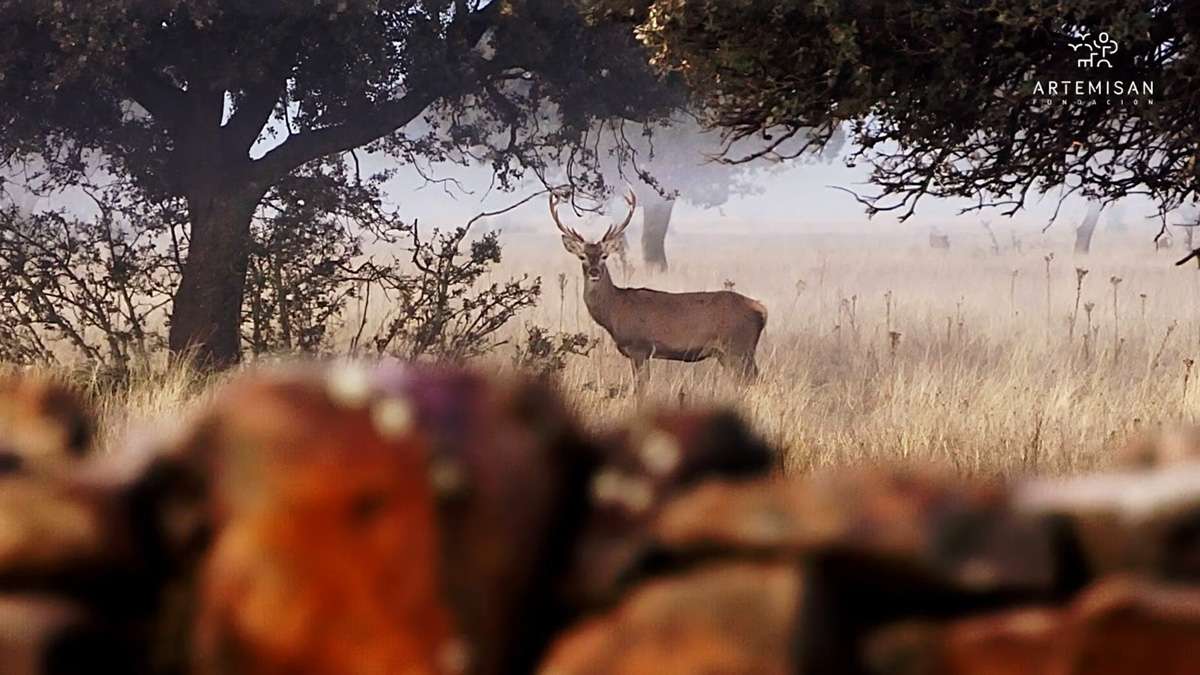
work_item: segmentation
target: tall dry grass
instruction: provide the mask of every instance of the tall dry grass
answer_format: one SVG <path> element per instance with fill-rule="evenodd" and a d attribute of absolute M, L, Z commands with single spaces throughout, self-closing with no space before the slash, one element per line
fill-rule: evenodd
<path fill-rule="evenodd" d="M 1150 234 L 1117 235 L 1100 231 L 1092 256 L 1074 257 L 1069 240 L 1026 236 L 1019 252 L 1001 236 L 1001 253 L 967 223 L 949 252 L 930 250 L 923 229 L 863 236 L 676 236 L 671 243 L 672 271 L 664 277 L 635 272 L 628 283 L 672 290 L 733 288 L 765 303 L 771 314 L 758 353 L 763 376 L 758 384 L 742 390 L 712 362 L 693 364 L 653 361 L 649 399 L 657 405 L 732 405 L 744 413 L 774 442 L 787 449 L 794 469 L 902 458 L 948 462 L 963 472 L 1072 473 L 1102 466 L 1113 447 L 1141 428 L 1194 421 L 1200 401 L 1200 372 L 1190 364 L 1200 358 L 1200 272 L 1172 265 L 1178 251 L 1155 253 Z M 632 411 L 638 404 L 625 393 L 633 380 L 627 362 L 588 317 L 582 303 L 578 264 L 549 236 L 510 243 L 508 269 L 536 271 L 552 281 L 563 273 L 568 283 L 561 299 L 556 281 L 547 284 L 548 296 L 530 320 L 552 327 L 588 331 L 604 339 L 591 358 L 573 360 L 562 378 L 563 389 L 586 418 L 601 424 Z M 1070 235 L 1065 222 L 1056 232 Z"/>
<path fill-rule="evenodd" d="M 1000 255 L 980 232 L 953 232 L 950 252 L 929 250 L 925 230 L 888 231 L 873 234 L 737 236 L 678 233 L 668 242 L 673 268 L 665 277 L 639 269 L 617 283 L 681 290 L 733 288 L 765 303 L 771 315 L 758 352 L 762 381 L 742 389 L 712 361 L 695 364 L 652 361 L 649 405 L 734 406 L 786 452 L 792 469 L 908 458 L 948 462 L 963 472 L 1078 473 L 1104 464 L 1111 449 L 1141 428 L 1194 421 L 1200 398 L 1200 320 L 1200 271 L 1172 266 L 1178 252 L 1155 253 L 1149 234 L 1098 233 L 1094 255 L 1075 258 L 1067 241 L 1027 237 L 1019 253 L 1002 237 Z M 497 279 L 527 271 L 544 277 L 543 303 L 522 319 L 556 330 L 589 332 L 602 341 L 589 358 L 573 358 L 561 378 L 562 390 L 588 424 L 603 426 L 635 410 L 630 367 L 582 306 L 579 265 L 549 233 L 508 237 Z M 123 432 L 129 419 L 180 417 L 202 400 L 213 384 L 181 370 L 147 379 L 105 402 L 110 439 Z M 507 368 L 510 346 L 503 346 L 480 367 Z"/>

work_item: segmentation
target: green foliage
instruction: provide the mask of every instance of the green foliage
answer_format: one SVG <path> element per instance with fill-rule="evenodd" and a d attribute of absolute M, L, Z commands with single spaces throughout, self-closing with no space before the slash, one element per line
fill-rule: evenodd
<path fill-rule="evenodd" d="M 525 171 L 568 156 L 587 159 L 581 149 L 593 121 L 616 116 L 635 120 L 663 114 L 681 102 L 679 91 L 661 87 L 631 35 L 619 26 L 588 25 L 570 3 L 547 1 L 329 0 L 301 3 L 270 1 L 248 5 L 238 0 L 127 2 L 120 0 L 30 3 L 25 0 L 0 0 L 0 38 L 7 47 L 0 55 L 0 155 L 11 160 L 33 155 L 45 159 L 60 182 L 73 185 L 87 169 L 87 150 L 99 150 L 106 169 L 131 176 L 152 196 L 185 195 L 194 190 L 198 172 L 218 166 L 238 166 L 240 174 L 204 178 L 234 184 L 249 180 L 273 184 L 309 161 L 373 143 L 400 158 L 461 161 L 466 154 L 491 164 L 504 184 Z M 281 145 L 252 160 L 250 150 L 262 133 L 275 134 Z M 428 113 L 435 133 L 404 133 L 404 127 Z M 556 112 L 563 125 L 537 124 L 547 112 Z"/>
<path fill-rule="evenodd" d="M 1016 212 L 1031 193 L 1065 186 L 1064 195 L 1075 193 L 1109 202 L 1131 194 L 1148 193 L 1164 211 L 1192 198 L 1200 184 L 1200 170 L 1195 159 L 1200 133 L 1191 95 L 1200 85 L 1200 9 L 1193 3 L 1158 0 L 1072 0 L 1053 2 L 955 0 L 947 3 L 765 0 L 600 0 L 596 4 L 635 23 L 658 68 L 682 75 L 709 111 L 708 123 L 739 139 L 757 139 L 762 153 L 787 147 L 802 129 L 820 132 L 791 146 L 792 156 L 822 146 L 844 122 L 859 148 L 848 161 L 870 163 L 879 194 L 865 200 L 871 213 L 898 208 L 906 218 L 920 196 L 969 197 Z M 1106 32 L 1119 44 L 1110 73 L 1114 78 L 1155 81 L 1154 99 L 1119 100 L 1114 97 L 1037 97 L 1031 90 L 1031 81 L 1078 79 L 1077 54 L 1070 48 L 1081 32 Z"/>

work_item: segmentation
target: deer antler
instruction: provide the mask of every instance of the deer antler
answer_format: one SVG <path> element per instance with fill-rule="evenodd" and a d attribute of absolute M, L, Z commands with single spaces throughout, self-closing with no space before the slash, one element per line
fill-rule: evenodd
<path fill-rule="evenodd" d="M 556 206 L 558 201 L 554 193 L 550 191 L 549 198 L 549 206 L 550 214 L 557 227 L 564 235 L 580 241 L 584 241 L 583 237 L 573 229 L 566 227 L 559 218 L 556 211 Z"/>
<path fill-rule="evenodd" d="M 620 225 L 613 225 L 609 227 L 601 241 L 606 241 L 620 237 L 631 221 L 636 209 L 636 196 L 630 186 L 624 198 L 630 207 L 628 214 Z"/>

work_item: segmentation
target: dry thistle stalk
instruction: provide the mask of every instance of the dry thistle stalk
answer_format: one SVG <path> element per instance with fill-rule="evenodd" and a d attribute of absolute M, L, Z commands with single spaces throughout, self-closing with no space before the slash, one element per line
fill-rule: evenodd
<path fill-rule="evenodd" d="M 563 324 L 565 305 L 566 289 L 568 281 L 566 273 L 559 273 L 557 277 L 559 292 L 560 290 L 560 306 L 559 329 L 561 332 L 563 328 Z"/>
<path fill-rule="evenodd" d="M 1167 327 L 1164 337 L 1155 355 L 1151 362 L 1150 371 L 1157 367 L 1171 335 L 1176 329 L 1178 325 L 1178 321 L 1172 321 L 1171 325 Z"/>
<path fill-rule="evenodd" d="M 1110 281 L 1113 291 L 1114 334 L 1114 363 L 1119 358 L 1120 346 L 1122 342 L 1119 329 L 1119 316 L 1118 295 L 1119 286 L 1124 279 L 1115 275 L 1110 277 Z"/>
<path fill-rule="evenodd" d="M 1090 361 L 1091 355 L 1090 351 L 1091 343 L 1094 338 L 1092 323 L 1092 313 L 1095 306 L 1095 302 L 1088 302 L 1084 304 L 1087 323 L 1087 331 L 1084 337 L 1084 348 L 1085 360 Z"/>
<path fill-rule="evenodd" d="M 1046 324 L 1048 330 L 1052 322 L 1052 315 L 1051 304 L 1052 299 L 1051 270 L 1051 263 L 1054 257 L 1054 253 L 1050 252 L 1044 256 L 1045 266 L 1046 296 Z"/>
<path fill-rule="evenodd" d="M 1080 303 L 1083 279 L 1088 274 L 1089 270 L 1076 267 L 1076 294 L 1074 302 L 1074 306 L 1069 326 L 1068 338 L 1070 342 L 1073 338 L 1073 334 L 1077 319 Z"/>

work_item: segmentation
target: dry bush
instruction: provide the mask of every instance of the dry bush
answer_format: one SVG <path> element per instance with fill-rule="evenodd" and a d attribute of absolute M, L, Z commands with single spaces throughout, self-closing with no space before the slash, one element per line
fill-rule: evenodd
<path fill-rule="evenodd" d="M 540 277 L 528 274 L 496 282 L 491 276 L 501 259 L 501 243 L 494 232 L 471 240 L 469 225 L 423 237 L 416 224 L 383 209 L 381 186 L 390 173 L 362 177 L 342 161 L 328 160 L 305 167 L 271 190 L 251 225 L 251 241 L 242 323 L 243 344 L 250 355 L 362 353 L 463 362 L 507 343 L 496 335 L 517 315 L 536 304 L 541 294 Z M 10 192 L 0 193 L 0 363 L 78 365 L 94 380 L 102 371 L 107 388 L 120 388 L 139 374 L 161 368 L 165 362 L 166 320 L 188 246 L 184 216 L 178 204 L 148 203 L 125 184 L 80 188 L 94 202 L 95 214 L 23 210 Z M 543 355 L 539 369 L 561 370 L 561 356 L 583 346 L 560 346 L 557 353 Z M 377 251 L 363 254 L 368 243 Z M 48 196 L 63 197 L 46 187 Z"/>

